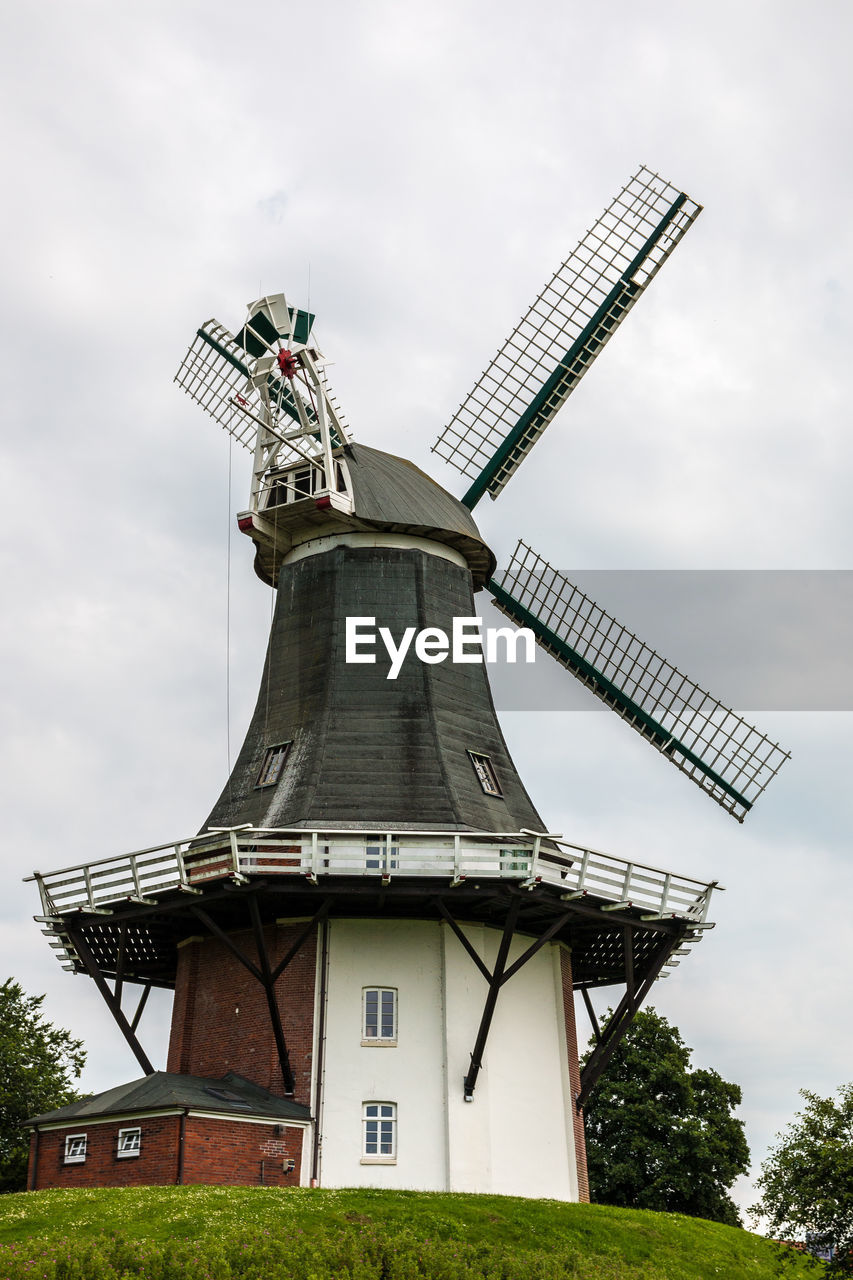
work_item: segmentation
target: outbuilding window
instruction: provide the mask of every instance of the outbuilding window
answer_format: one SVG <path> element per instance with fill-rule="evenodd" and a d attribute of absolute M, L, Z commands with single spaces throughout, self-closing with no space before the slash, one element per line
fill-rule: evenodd
<path fill-rule="evenodd" d="M 397 1143 L 397 1111 L 396 1104 L 388 1102 L 368 1102 L 363 1105 L 363 1163 L 395 1163 Z"/>
<path fill-rule="evenodd" d="M 141 1148 L 141 1127 L 120 1129 L 118 1133 L 117 1157 L 124 1158 L 139 1156 Z"/>
<path fill-rule="evenodd" d="M 73 1163 L 84 1163 L 86 1158 L 87 1135 L 83 1133 L 81 1134 L 66 1135 L 65 1146 L 64 1163 L 68 1164 Z"/>
<path fill-rule="evenodd" d="M 396 1044 L 397 1036 L 397 990 L 390 988 L 375 988 L 369 987 L 363 989 L 363 1010 L 362 1043 L 366 1045 Z"/>

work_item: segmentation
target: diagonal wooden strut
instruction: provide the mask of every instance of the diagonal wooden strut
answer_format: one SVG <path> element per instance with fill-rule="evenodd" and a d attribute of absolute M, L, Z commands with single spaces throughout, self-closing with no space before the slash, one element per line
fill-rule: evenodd
<path fill-rule="evenodd" d="M 139 999 L 136 1011 L 130 1025 L 133 1032 L 135 1032 L 140 1020 L 152 988 L 152 983 L 148 982 L 144 987 Z"/>
<path fill-rule="evenodd" d="M 215 936 L 230 950 L 235 957 L 252 975 L 258 981 L 263 983 L 264 979 L 260 970 L 249 958 L 245 953 L 219 925 L 200 907 L 194 905 L 191 909 L 193 913 L 205 926 Z"/>
<path fill-rule="evenodd" d="M 526 950 L 504 973 L 501 980 L 501 986 L 506 982 L 532 958 L 567 922 L 574 913 L 570 909 L 555 920 L 549 928 L 535 941 Z"/>
<path fill-rule="evenodd" d="M 635 990 L 633 982 L 633 967 L 626 966 L 627 989 L 615 1011 L 598 1035 L 598 1042 L 581 1074 L 581 1087 L 576 1100 L 577 1111 L 581 1110 L 650 990 L 665 962 L 679 944 L 680 938 L 668 937 L 662 941 L 641 984 Z"/>
<path fill-rule="evenodd" d="M 437 905 L 440 912 L 465 950 L 487 982 L 492 983 L 492 974 L 483 961 L 470 941 L 450 914 L 442 901 L 438 900 Z"/>
<path fill-rule="evenodd" d="M 252 895 L 248 902 L 253 931 L 261 969 L 261 981 L 266 998 L 286 1094 L 292 1095 L 294 1091 L 294 1078 L 287 1048 L 280 1014 L 274 988 L 274 981 L 263 931 L 263 925 L 256 895 Z"/>
<path fill-rule="evenodd" d="M 490 971 L 471 943 L 440 899 L 436 900 L 436 907 L 489 985 L 488 991 L 471 1059 L 471 1065 L 463 1083 L 466 1100 L 471 1101 L 479 1073 L 482 1068 L 482 1058 L 501 987 L 508 981 L 559 932 L 576 911 L 575 906 L 561 914 L 522 954 L 513 964 L 507 967 L 506 962 L 522 902 L 522 898 L 514 898 L 506 917 L 500 946 L 494 969 Z"/>
<path fill-rule="evenodd" d="M 327 918 L 329 911 L 329 903 L 325 902 L 318 910 L 297 938 L 287 953 L 272 972 L 270 980 L 274 983 L 291 962 L 315 928 Z"/>
<path fill-rule="evenodd" d="M 280 1067 L 286 1094 L 293 1094 L 294 1080 L 274 987 L 275 979 L 272 972 L 263 932 L 263 927 L 256 895 L 252 894 L 248 899 L 250 917 L 259 964 L 255 964 L 250 958 L 201 906 L 194 905 L 191 910 L 213 935 L 217 937 L 264 989 Z M 308 931 L 303 931 L 299 945 L 308 935 Z M 292 959 L 291 954 L 284 959 Z"/>
<path fill-rule="evenodd" d="M 601 1032 L 591 1001 L 586 987 L 582 987 L 581 992 L 582 996 L 590 1021 L 596 1042 L 600 1044 L 602 1039 Z"/>
<path fill-rule="evenodd" d="M 108 1008 L 145 1074 L 150 1075 L 154 1073 L 154 1068 L 144 1051 L 135 1033 L 138 1017 L 134 1019 L 133 1027 L 128 1021 L 116 996 L 107 983 L 82 933 L 66 922 L 65 929 L 82 964 L 95 983 Z"/>
<path fill-rule="evenodd" d="M 509 909 L 505 922 L 495 966 L 489 981 L 489 988 L 471 1058 L 471 1062 L 468 1072 L 463 1081 L 464 1095 L 467 1101 L 472 1099 L 478 1076 L 482 1066 L 482 1057 L 495 1009 L 505 970 L 506 962 L 521 904 L 518 900 L 514 900 Z"/>

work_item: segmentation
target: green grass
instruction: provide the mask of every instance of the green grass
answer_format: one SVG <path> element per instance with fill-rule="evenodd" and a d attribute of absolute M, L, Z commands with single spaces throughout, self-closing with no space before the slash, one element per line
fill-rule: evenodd
<path fill-rule="evenodd" d="M 764 1239 L 741 1230 L 683 1216 L 510 1197 L 361 1190 L 344 1191 L 264 1188 L 173 1187 L 39 1192 L 0 1196 L 0 1277 L 57 1280 L 230 1280 L 235 1276 L 251 1280 L 327 1280 L 333 1277 L 375 1280 L 474 1280 L 482 1275 L 499 1280 L 549 1280 L 567 1276 L 587 1280 L 767 1280 L 780 1274 L 780 1250 Z M 792 1279 L 820 1274 L 796 1254 L 789 1253 L 783 1274 Z"/>

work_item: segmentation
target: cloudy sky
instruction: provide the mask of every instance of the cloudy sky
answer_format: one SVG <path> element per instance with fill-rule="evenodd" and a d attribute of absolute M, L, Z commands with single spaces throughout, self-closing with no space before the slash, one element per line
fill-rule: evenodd
<path fill-rule="evenodd" d="M 85 1085 L 95 1091 L 137 1072 L 89 980 L 63 974 L 31 919 L 38 901 L 23 875 L 190 835 L 210 809 L 226 775 L 226 589 L 230 518 L 248 493 L 248 455 L 230 457 L 226 438 L 170 381 L 197 324 L 212 315 L 234 328 L 251 298 L 281 289 L 314 311 L 336 389 L 359 440 L 408 455 L 458 493 L 465 485 L 428 447 L 533 295 L 639 163 L 653 167 L 704 205 L 706 210 L 498 504 L 477 508 L 482 530 L 504 560 L 521 534 L 555 565 L 580 570 L 843 570 L 851 568 L 850 281 L 853 256 L 849 67 L 853 15 L 843 0 L 582 5 L 571 0 L 287 3 L 155 0 L 144 5 L 52 0 L 3 10 L 3 306 L 2 753 L 3 965 L 90 1046 Z M 826 1094 L 851 1077 L 850 930 L 853 724 L 849 711 L 788 711 L 783 694 L 759 721 L 794 757 L 741 828 L 611 715 L 580 711 L 509 710 L 502 719 L 518 767 L 547 823 L 573 841 L 722 883 L 715 930 L 653 995 L 704 1064 L 741 1084 L 754 1166 L 797 1107 L 800 1086 Z M 249 542 L 231 537 L 231 752 L 249 720 L 265 644 L 271 594 L 253 577 Z M 164 1063 L 168 1002 L 152 1000 L 141 1030 L 158 1066 Z M 724 616 L 704 636 L 706 653 L 717 656 L 728 634 Z M 757 673 L 767 639 L 756 625 L 745 638 Z M 821 617 L 819 608 L 792 603 L 789 625 Z M 803 662 L 823 680 L 819 645 Z"/>

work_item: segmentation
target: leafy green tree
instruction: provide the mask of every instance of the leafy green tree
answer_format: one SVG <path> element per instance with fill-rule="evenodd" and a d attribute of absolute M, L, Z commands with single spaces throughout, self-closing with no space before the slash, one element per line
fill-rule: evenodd
<path fill-rule="evenodd" d="M 653 1009 L 639 1012 L 615 1051 L 584 1109 L 591 1199 L 599 1203 L 680 1213 L 740 1226 L 739 1213 L 728 1192 L 736 1177 L 749 1168 L 749 1152 L 741 1122 L 731 1112 L 743 1099 L 740 1087 L 725 1081 L 715 1070 L 690 1069 L 691 1052 L 676 1029 Z"/>
<path fill-rule="evenodd" d="M 806 1104 L 785 1131 L 778 1135 L 781 1140 L 764 1161 L 756 1185 L 762 1197 L 750 1212 L 765 1219 L 771 1233 L 785 1239 L 805 1239 L 813 1251 L 833 1249 L 831 1270 L 838 1274 L 853 1275 L 853 1087 L 852 1083 L 840 1087 L 837 1098 L 823 1098 L 806 1090 L 800 1092 Z"/>
<path fill-rule="evenodd" d="M 86 1055 L 81 1041 L 73 1039 L 69 1032 L 55 1027 L 44 1019 L 41 1010 L 44 997 L 27 996 L 17 982 L 8 978 L 0 987 L 0 1193 L 25 1189 L 29 1138 L 29 1131 L 21 1127 L 27 1118 L 64 1106 L 78 1097 L 70 1082 L 80 1076 Z"/>

